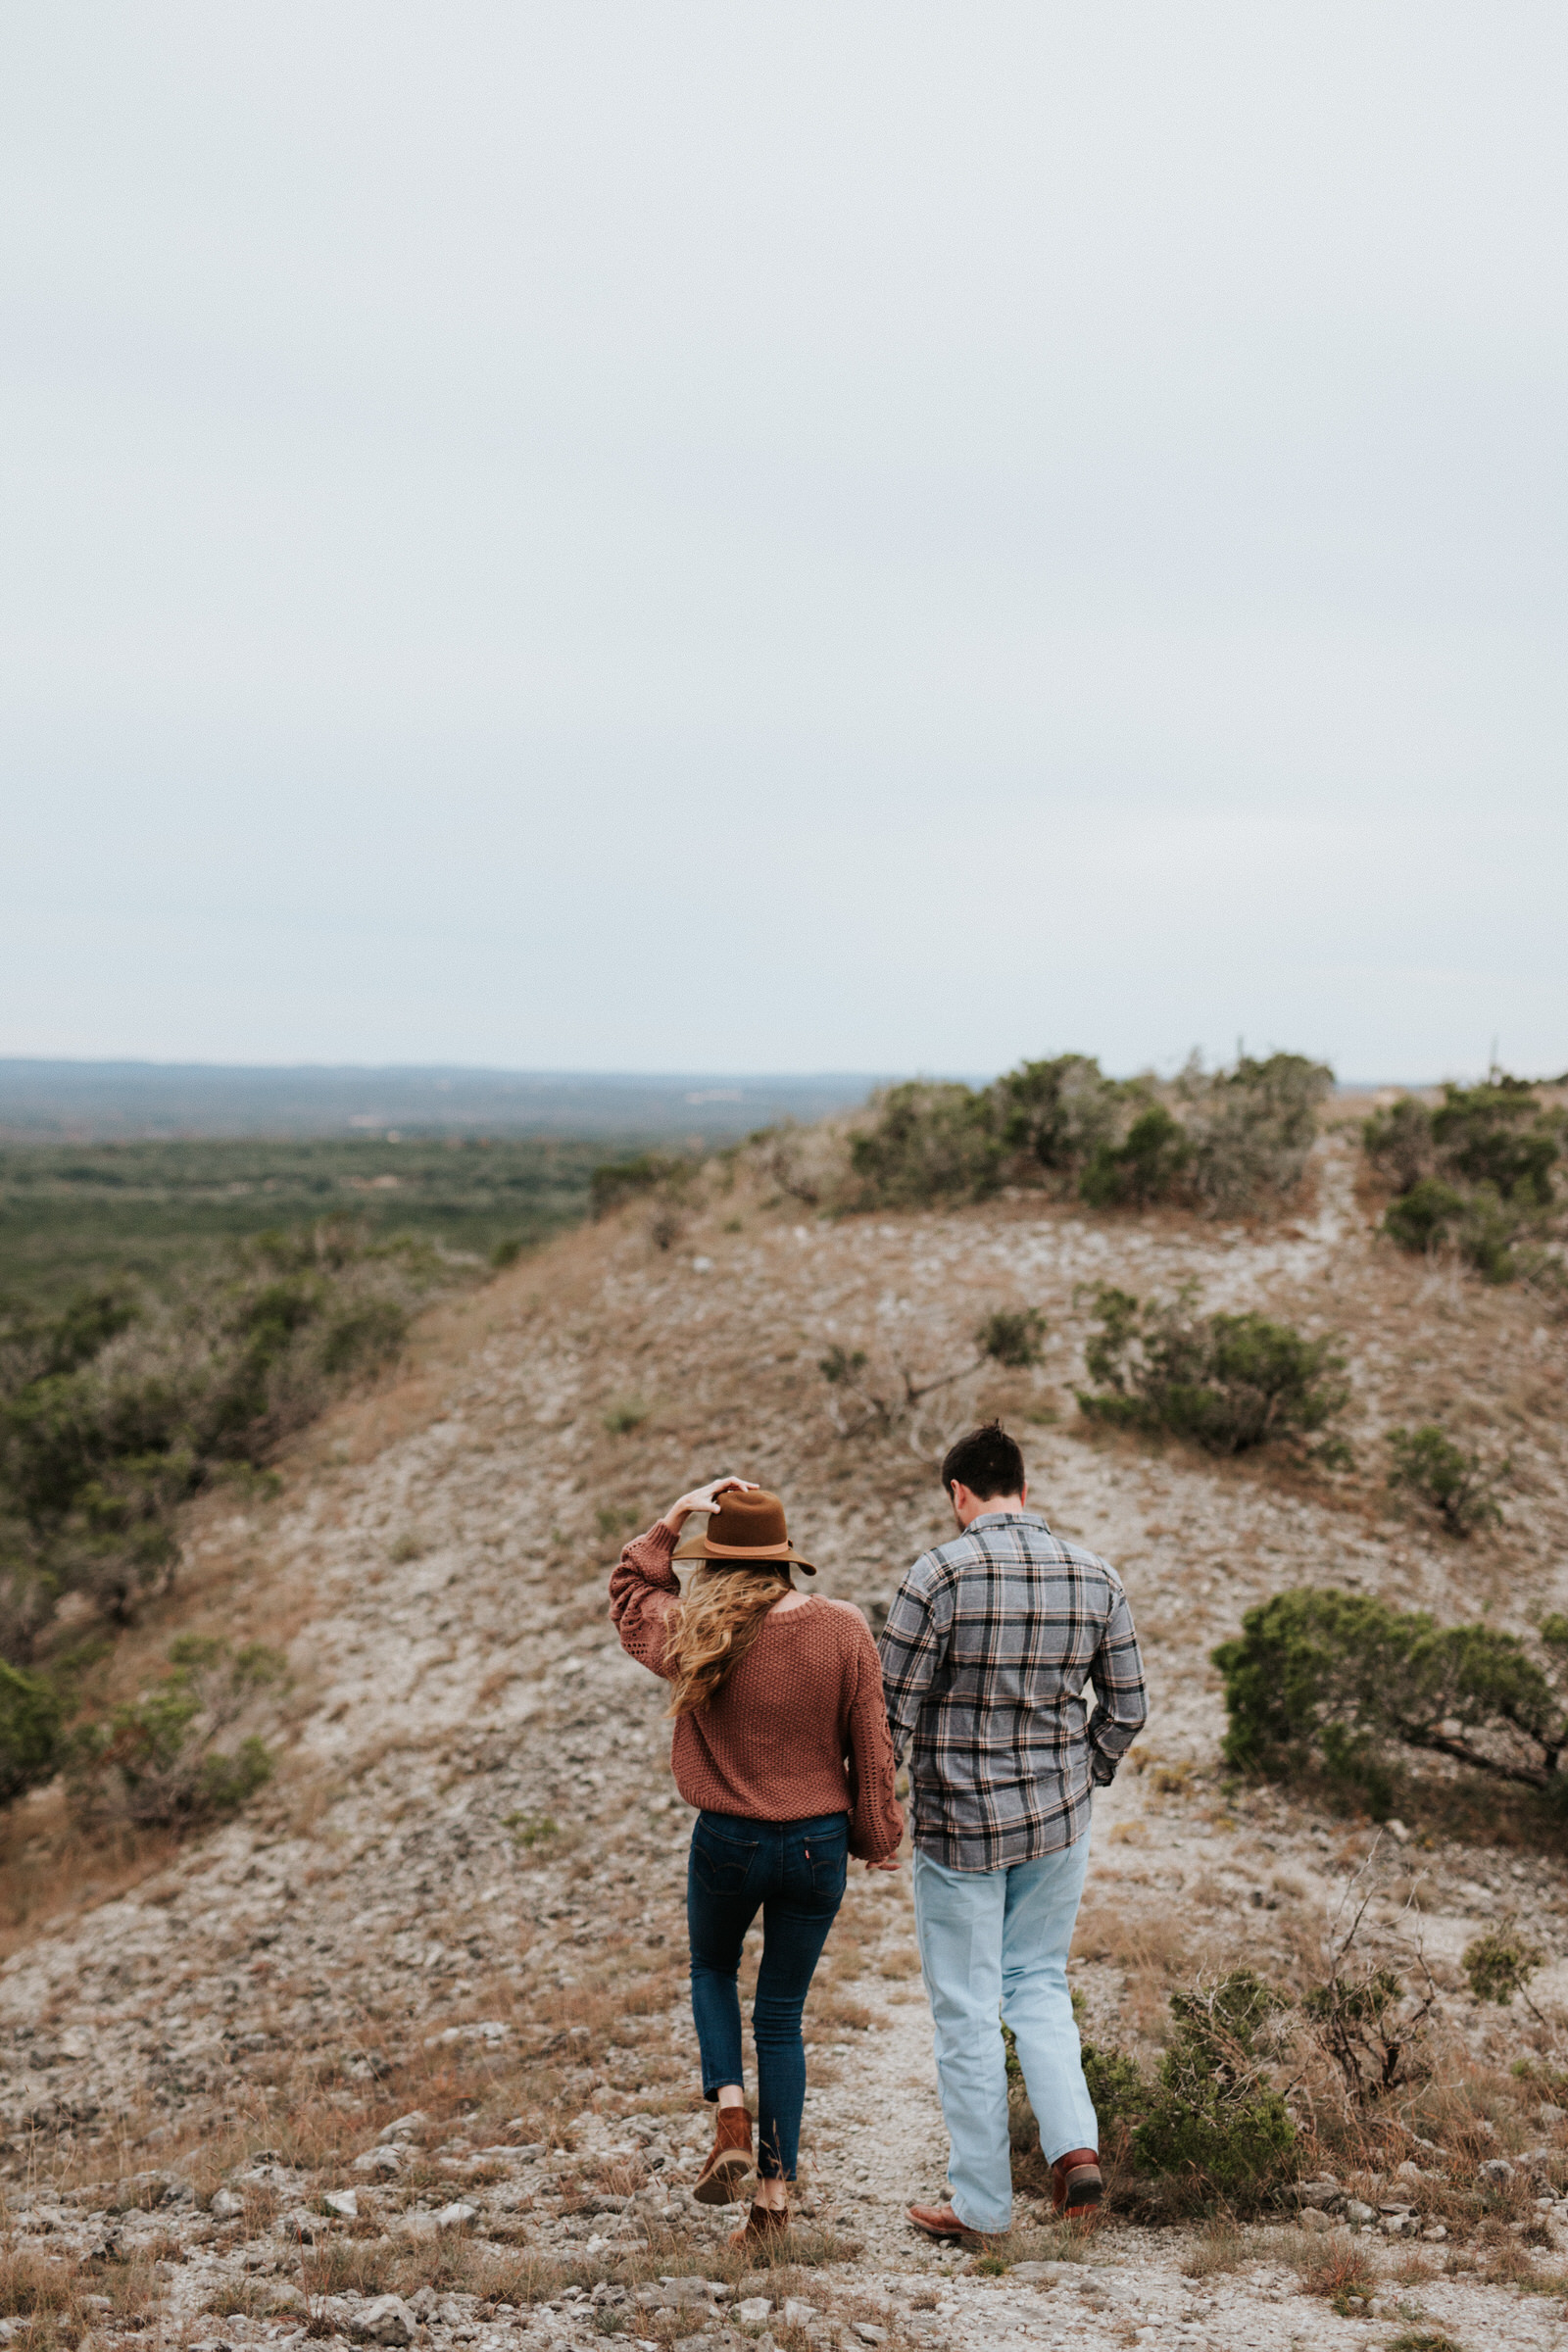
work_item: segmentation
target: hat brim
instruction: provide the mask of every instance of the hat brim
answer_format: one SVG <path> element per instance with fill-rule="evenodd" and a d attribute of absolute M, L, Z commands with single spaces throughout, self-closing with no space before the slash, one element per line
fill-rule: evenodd
<path fill-rule="evenodd" d="M 720 1549 L 710 1544 L 706 1537 L 700 1537 L 678 1546 L 671 1556 L 677 1561 L 705 1561 L 732 1568 L 764 1568 L 796 1565 L 814 1576 L 816 1568 L 790 1544 L 779 1550 L 758 1550 L 750 1556 L 740 1547 Z"/>

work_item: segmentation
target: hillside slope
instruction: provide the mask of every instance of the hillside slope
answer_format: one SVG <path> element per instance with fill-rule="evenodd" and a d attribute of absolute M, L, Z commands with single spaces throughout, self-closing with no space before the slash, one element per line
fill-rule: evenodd
<path fill-rule="evenodd" d="M 1234 1962 L 1288 1976 L 1316 1954 L 1326 1916 L 1375 1839 L 1368 1826 L 1218 1781 L 1214 1645 L 1256 1598 L 1305 1582 L 1516 1627 L 1568 1601 L 1561 1336 L 1525 1299 L 1397 1255 L 1372 1237 L 1347 1147 L 1326 1143 L 1298 1223 L 1260 1229 L 1094 1217 L 1032 1199 L 949 1215 L 809 1220 L 741 1177 L 652 1236 L 646 1204 L 563 1239 L 478 1296 L 428 1317 L 399 1385 L 340 1410 L 300 1447 L 279 1497 L 237 1512 L 230 1497 L 192 1517 L 187 1590 L 221 1562 L 253 1624 L 285 1611 L 296 1628 L 293 1741 L 279 1783 L 249 1814 L 113 1899 L 21 1936 L 0 1976 L 11 2307 L 48 2331 L 174 2340 L 583 2341 L 628 2327 L 643 2341 L 701 2329 L 757 2331 L 764 2316 L 638 2280 L 738 2275 L 722 2241 L 737 2215 L 707 2216 L 686 2195 L 706 2119 L 689 2111 L 695 2045 L 684 2002 L 683 1890 L 688 1813 L 673 1794 L 660 1690 L 615 1645 L 603 1588 L 620 1537 L 694 1481 L 731 1469 L 778 1488 L 822 1578 L 877 1619 L 908 1560 L 946 1528 L 931 1453 L 948 1430 L 995 1409 L 1026 1435 L 1034 1498 L 1060 1530 L 1121 1566 L 1149 1652 L 1150 1733 L 1098 1813 L 1076 1972 L 1090 2032 L 1149 2053 L 1170 1984 Z M 741 2289 L 773 2305 L 764 2326 L 776 2344 L 860 2327 L 900 2341 L 1254 2344 L 1346 2340 L 1348 2324 L 1298 2279 L 1300 2233 L 1259 2235 L 1192 2278 L 1192 2231 L 1115 2223 L 1065 2246 L 1032 2214 L 1037 2258 L 1072 2258 L 1066 2273 L 960 2277 L 912 2238 L 905 2202 L 941 2185 L 945 2156 L 906 1881 L 856 1880 L 810 2009 L 807 2261 Z M 1348 1427 L 1372 1472 L 1384 1431 L 1430 1417 L 1491 1437 L 1515 1464 L 1504 1526 L 1466 1544 L 1389 1514 L 1375 1476 L 1336 1479 L 1096 1437 L 1074 1418 L 1092 1291 L 1102 1280 L 1343 1333 L 1354 1387 Z M 1503 1908 L 1556 1955 L 1565 1876 L 1510 1804 L 1438 1797 L 1373 1863 L 1389 1921 L 1419 1850 L 1424 1943 L 1478 2070 L 1450 2146 L 1557 2147 L 1507 2057 L 1557 2039 L 1461 1998 L 1458 1957 Z M 918 1385 L 970 1365 L 977 1323 L 995 1308 L 1038 1307 L 1049 1322 L 1038 1369 L 967 1371 L 925 1398 L 910 1425 L 845 1437 L 818 1362 L 836 1345 Z M 1558 2302 L 1514 2296 L 1494 2262 L 1388 2290 L 1473 2343 L 1556 2341 Z M 1568 1967 L 1555 1963 L 1532 1988 L 1547 2016 L 1568 2003 Z"/>

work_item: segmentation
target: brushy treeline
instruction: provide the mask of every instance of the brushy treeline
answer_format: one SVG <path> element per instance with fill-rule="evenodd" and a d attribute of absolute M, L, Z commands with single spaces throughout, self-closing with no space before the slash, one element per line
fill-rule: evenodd
<path fill-rule="evenodd" d="M 1545 1104 L 1535 1086 L 1502 1072 L 1494 1072 L 1484 1084 L 1469 1088 L 1448 1084 L 1438 1105 L 1405 1095 L 1364 1122 L 1361 1141 L 1369 1161 L 1396 1190 L 1382 1228 L 1408 1251 L 1433 1253 L 1448 1248 L 1492 1283 L 1508 1282 L 1523 1272 L 1560 1290 L 1562 1262 L 1544 1250 L 1557 1200 L 1553 1172 L 1562 1154 L 1568 1112 Z"/>
<path fill-rule="evenodd" d="M 386 1364 L 401 1349 L 415 1303 L 462 1269 L 429 1245 L 410 1238 L 372 1244 L 351 1223 L 326 1220 L 301 1231 L 268 1233 L 190 1272 L 162 1296 L 126 1282 L 86 1290 L 52 1317 L 19 1306 L 0 1312 L 0 1799 L 49 1777 L 62 1761 L 75 1667 L 56 1639 L 58 1613 L 68 1594 L 81 1597 L 104 1624 L 125 1621 L 139 1596 L 167 1582 L 177 1560 L 177 1506 L 218 1478 L 254 1476 L 283 1442 L 356 1379 Z M 129 1763 L 138 1740 L 163 1773 L 173 1771 L 172 1729 L 215 1714 L 211 1690 L 200 1709 L 191 1705 L 191 1664 L 176 1662 L 158 1727 L 120 1725 L 118 1763 Z"/>
<path fill-rule="evenodd" d="M 1021 1064 L 982 1089 L 912 1081 L 877 1097 L 874 1122 L 852 1140 L 848 1205 L 859 1208 L 910 1206 L 990 1197 L 1006 1186 L 1030 1188 L 1102 1207 L 1175 1203 L 1219 1216 L 1245 1213 L 1282 1202 L 1296 1191 L 1317 1132 L 1317 1110 L 1333 1086 L 1331 1069 L 1298 1054 L 1278 1054 L 1261 1060 L 1244 1056 L 1229 1068 L 1205 1073 L 1194 1060 L 1175 1081 L 1107 1078 L 1095 1057 L 1072 1054 Z"/>

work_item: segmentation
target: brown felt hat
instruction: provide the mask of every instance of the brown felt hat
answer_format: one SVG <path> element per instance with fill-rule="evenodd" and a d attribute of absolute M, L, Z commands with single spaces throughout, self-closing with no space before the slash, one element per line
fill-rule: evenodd
<path fill-rule="evenodd" d="M 737 1567 L 793 1564 L 814 1575 L 814 1565 L 801 1556 L 789 1542 L 784 1507 L 778 1495 L 760 1489 L 748 1493 L 737 1489 L 724 1492 L 708 1521 L 706 1533 L 681 1544 L 673 1555 L 676 1560 L 699 1560 Z"/>

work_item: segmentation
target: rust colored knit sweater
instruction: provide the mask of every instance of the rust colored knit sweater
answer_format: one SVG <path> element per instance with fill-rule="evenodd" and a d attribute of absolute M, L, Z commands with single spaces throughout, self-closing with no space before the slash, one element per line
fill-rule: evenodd
<path fill-rule="evenodd" d="M 784 1822 L 848 1810 L 851 1854 L 872 1862 L 889 1858 L 900 1842 L 905 1822 L 894 1792 L 895 1765 L 876 1649 L 861 1614 L 850 1604 L 813 1595 L 805 1605 L 768 1615 L 748 1653 L 709 1705 L 676 1719 L 670 1759 L 677 1786 L 687 1804 L 729 1816 Z M 662 1521 L 626 1545 L 610 1581 L 611 1614 L 627 1654 L 667 1680 L 664 1658 L 668 1620 L 680 1594 L 671 1557 L 676 1540 Z"/>

